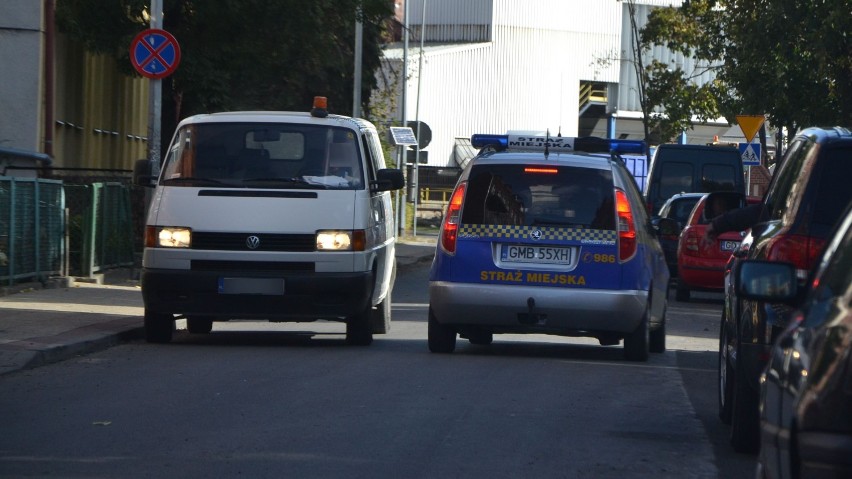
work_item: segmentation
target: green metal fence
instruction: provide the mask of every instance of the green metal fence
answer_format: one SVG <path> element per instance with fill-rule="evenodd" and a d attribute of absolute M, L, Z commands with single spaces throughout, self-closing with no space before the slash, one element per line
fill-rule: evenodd
<path fill-rule="evenodd" d="M 89 276 L 101 271 L 121 266 L 132 266 L 134 262 L 134 231 L 129 188 L 123 184 L 114 182 L 83 185 L 65 185 L 65 191 L 69 208 L 68 234 L 69 238 L 69 274 L 73 276 Z"/>
<path fill-rule="evenodd" d="M 65 224 L 65 199 L 61 181 L 31 178 L 0 177 L 0 283 L 11 285 L 24 281 L 43 281 L 52 275 L 62 274 L 64 270 L 65 246 L 64 240 Z"/>
<path fill-rule="evenodd" d="M 7 285 L 28 281 L 44 281 L 51 276 L 64 275 L 87 277 L 111 268 L 134 265 L 134 248 L 138 235 L 134 228 L 134 210 L 131 206 L 131 186 L 118 182 L 108 182 L 85 184 L 65 184 L 62 180 L 52 179 L 8 177 L 0 176 L 0 284 Z"/>

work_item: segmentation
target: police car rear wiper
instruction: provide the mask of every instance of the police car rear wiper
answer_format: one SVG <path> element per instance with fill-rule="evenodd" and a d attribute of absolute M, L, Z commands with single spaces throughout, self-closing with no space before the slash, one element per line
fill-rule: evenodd
<path fill-rule="evenodd" d="M 585 227 L 589 227 L 589 225 L 584 223 L 572 222 L 556 220 L 548 218 L 534 218 L 530 226 L 546 226 L 550 225 L 559 226 Z"/>
<path fill-rule="evenodd" d="M 214 179 L 209 178 L 195 177 L 175 177 L 173 178 L 167 178 L 162 181 L 163 184 L 186 183 L 194 183 L 202 185 L 225 185 L 226 183 L 222 181 Z"/>

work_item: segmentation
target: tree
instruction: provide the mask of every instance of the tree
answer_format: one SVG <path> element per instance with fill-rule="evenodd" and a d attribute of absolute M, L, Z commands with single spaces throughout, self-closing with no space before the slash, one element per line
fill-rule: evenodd
<path fill-rule="evenodd" d="M 652 10 L 644 27 L 639 30 L 639 48 L 648 52 L 656 45 L 664 45 L 672 51 L 696 59 L 696 68 L 688 72 L 678 65 L 670 65 L 655 59 L 643 67 L 641 74 L 645 77 L 647 102 L 650 108 L 657 110 L 648 113 L 652 125 L 659 133 L 662 141 L 671 141 L 682 132 L 692 128 L 694 117 L 701 121 L 713 120 L 726 115 L 726 107 L 730 102 L 725 87 L 717 80 L 703 83 L 699 80 L 707 73 L 716 72 L 722 64 L 715 44 L 703 44 L 700 37 L 704 35 L 719 35 L 719 32 L 707 31 L 714 26 L 719 27 L 714 19 L 717 13 L 705 2 L 686 2 L 682 8 L 661 8 Z"/>
<path fill-rule="evenodd" d="M 791 133 L 806 125 L 852 125 L 852 37 L 848 32 L 852 31 L 852 0 L 686 0 L 680 8 L 661 8 L 653 11 L 643 31 L 643 41 L 650 45 L 664 45 L 673 50 L 699 59 L 714 67 L 716 79 L 702 94 L 709 112 L 714 101 L 719 112 L 729 119 L 737 113 L 766 114 L 772 124 L 786 127 Z M 656 72 L 663 85 L 670 85 L 672 99 L 684 95 L 691 97 L 686 76 L 675 71 L 667 78 L 660 67 Z M 665 96 L 655 100 L 665 102 Z"/>
<path fill-rule="evenodd" d="M 330 111 L 350 115 L 353 100 L 354 34 L 357 15 L 362 17 L 364 39 L 362 97 L 367 102 L 376 82 L 374 72 L 380 65 L 380 45 L 394 7 L 389 0 L 220 0 L 163 0 L 163 29 L 175 36 L 181 48 L 181 62 L 176 72 L 163 81 L 162 132 L 172 132 L 180 118 L 199 113 L 246 109 L 307 111 L 315 95 L 328 96 Z M 62 0 L 57 3 L 56 20 L 59 28 L 92 52 L 114 56 L 121 70 L 134 75 L 129 56 L 129 46 L 134 36 L 149 26 L 146 16 L 150 0 Z M 367 103 L 363 111 L 370 111 Z"/>

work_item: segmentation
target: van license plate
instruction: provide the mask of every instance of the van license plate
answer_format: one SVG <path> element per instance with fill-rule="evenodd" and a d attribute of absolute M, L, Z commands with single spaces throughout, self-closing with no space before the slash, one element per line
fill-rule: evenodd
<path fill-rule="evenodd" d="M 283 295 L 285 290 L 284 286 L 285 284 L 284 279 L 280 278 L 234 278 L 220 277 L 218 283 L 218 294 L 225 294 L 260 295 Z"/>
<path fill-rule="evenodd" d="M 721 241 L 721 250 L 727 252 L 734 251 L 740 243 L 736 241 L 731 241 L 725 240 L 727 241 Z"/>
<path fill-rule="evenodd" d="M 566 265 L 573 263 L 575 249 L 571 247 L 537 246 L 528 245 L 503 245 L 501 248 L 501 260 L 504 262 L 529 263 Z"/>

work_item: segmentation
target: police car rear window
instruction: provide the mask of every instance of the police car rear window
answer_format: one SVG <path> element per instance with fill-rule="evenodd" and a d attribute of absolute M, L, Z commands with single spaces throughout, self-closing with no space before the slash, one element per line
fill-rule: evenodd
<path fill-rule="evenodd" d="M 611 171 L 555 165 L 476 165 L 471 170 L 461 221 L 465 224 L 532 226 L 581 227 L 604 230 L 615 230 L 614 191 Z"/>

